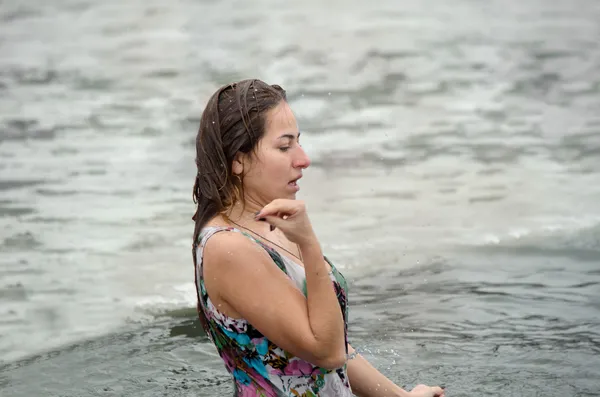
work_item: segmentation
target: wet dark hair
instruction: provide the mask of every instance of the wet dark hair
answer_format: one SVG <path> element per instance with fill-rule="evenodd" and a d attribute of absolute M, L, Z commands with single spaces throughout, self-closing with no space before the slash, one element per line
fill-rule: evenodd
<path fill-rule="evenodd" d="M 212 95 L 203 111 L 196 139 L 196 160 L 197 172 L 193 188 L 193 201 L 198 205 L 193 218 L 195 224 L 193 236 L 192 253 L 195 272 L 198 272 L 196 252 L 199 242 L 199 234 L 208 221 L 218 214 L 226 211 L 238 201 L 243 201 L 243 175 L 233 175 L 232 164 L 237 153 L 250 153 L 255 151 L 258 143 L 265 133 L 266 123 L 266 113 L 287 99 L 285 91 L 279 85 L 271 85 L 259 80 L 252 79 L 224 85 Z M 200 322 L 206 333 L 210 336 L 210 331 L 206 319 L 201 310 L 198 280 L 197 273 L 195 278 L 198 303 L 198 311 Z"/>
<path fill-rule="evenodd" d="M 238 152 L 245 153 L 253 152 L 265 132 L 266 113 L 286 99 L 286 93 L 279 85 L 270 85 L 260 80 L 251 79 L 225 85 L 220 88 L 210 98 L 202 114 L 196 140 L 196 158 L 197 172 L 193 189 L 193 199 L 197 206 L 193 219 L 195 223 L 193 238 L 193 250 L 194 260 L 200 232 L 207 222 L 216 215 L 225 211 L 243 198 L 243 175 L 234 175 L 232 171 L 232 162 Z"/>

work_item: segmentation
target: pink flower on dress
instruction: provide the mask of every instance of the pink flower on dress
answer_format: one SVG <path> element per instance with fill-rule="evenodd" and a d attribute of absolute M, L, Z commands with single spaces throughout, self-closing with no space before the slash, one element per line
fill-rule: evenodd
<path fill-rule="evenodd" d="M 243 397 L 256 397 L 257 395 L 257 391 L 253 384 L 247 385 L 240 384 L 238 381 L 237 385 L 239 392 L 238 396 Z"/>
<path fill-rule="evenodd" d="M 299 376 L 303 376 L 301 375 L 308 376 L 313 374 L 313 370 L 319 370 L 309 363 L 303 360 L 294 360 L 289 362 L 287 366 L 284 369 L 284 374 L 286 375 Z"/>

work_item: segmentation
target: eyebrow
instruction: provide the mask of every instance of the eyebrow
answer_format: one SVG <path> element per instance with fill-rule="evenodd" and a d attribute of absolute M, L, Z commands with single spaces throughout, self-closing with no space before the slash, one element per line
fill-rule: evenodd
<path fill-rule="evenodd" d="M 282 135 L 277 139 L 283 139 L 285 138 L 292 139 L 292 140 L 296 138 L 296 136 L 290 133 L 287 133 Z M 302 133 L 298 132 L 297 137 L 297 139 L 299 139 L 301 134 Z"/>

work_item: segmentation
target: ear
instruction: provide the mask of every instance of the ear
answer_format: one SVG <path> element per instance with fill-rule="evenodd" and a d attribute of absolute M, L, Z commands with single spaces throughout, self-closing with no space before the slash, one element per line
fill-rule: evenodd
<path fill-rule="evenodd" d="M 244 154 L 240 152 L 237 152 L 232 162 L 232 174 L 241 176 L 243 174 L 244 168 Z"/>

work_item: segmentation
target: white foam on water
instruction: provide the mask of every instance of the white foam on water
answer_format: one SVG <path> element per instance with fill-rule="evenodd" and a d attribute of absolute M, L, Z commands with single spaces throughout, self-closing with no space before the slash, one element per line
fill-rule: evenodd
<path fill-rule="evenodd" d="M 192 308 L 195 309 L 196 305 L 196 295 L 195 286 L 193 282 L 171 286 L 173 287 L 165 286 L 161 289 L 160 294 L 138 297 L 132 302 L 136 310 L 140 310 L 156 316 L 164 315 L 171 311 L 178 309 Z"/>

